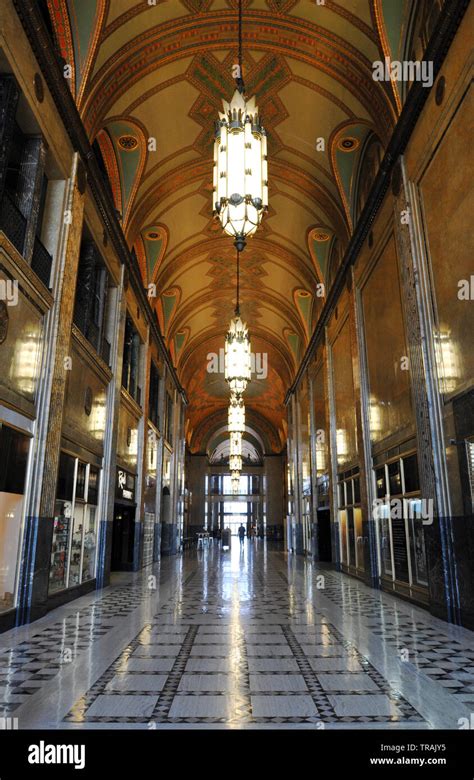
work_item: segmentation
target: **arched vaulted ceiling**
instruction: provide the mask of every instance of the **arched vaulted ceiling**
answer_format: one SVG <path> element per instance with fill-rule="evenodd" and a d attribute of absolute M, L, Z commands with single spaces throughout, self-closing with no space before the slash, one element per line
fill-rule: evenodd
<path fill-rule="evenodd" d="M 235 302 L 235 249 L 212 216 L 213 131 L 218 112 L 235 91 L 231 68 L 237 60 L 237 0 L 47 0 L 63 58 L 72 66 L 71 88 L 91 141 L 99 144 L 129 247 L 135 250 L 145 284 L 157 284 L 156 311 L 177 371 L 190 399 L 187 429 L 190 449 L 204 451 L 213 433 L 223 426 L 229 394 L 222 375 L 207 371 L 209 353 L 219 353 Z M 386 56 L 401 38 L 409 4 L 403 0 L 325 0 L 244 0 L 244 77 L 248 96 L 255 95 L 268 136 L 270 209 L 262 225 L 241 256 L 241 309 L 252 336 L 252 351 L 268 355 L 268 376 L 251 382 L 245 397 L 250 421 L 272 451 L 280 451 L 285 439 L 283 400 L 306 347 L 323 301 L 316 291 L 327 279 L 332 254 L 340 257 L 354 227 L 351 201 L 360 151 L 368 134 L 375 134 L 386 147 L 401 107 L 397 86 L 372 79 L 372 62 Z"/>

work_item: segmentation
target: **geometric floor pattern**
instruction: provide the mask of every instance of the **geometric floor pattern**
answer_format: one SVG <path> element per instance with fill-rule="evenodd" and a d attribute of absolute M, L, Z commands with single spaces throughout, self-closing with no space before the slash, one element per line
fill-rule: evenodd
<path fill-rule="evenodd" d="M 379 599 L 381 595 L 365 594 L 361 597 L 360 590 L 347 581 L 341 591 L 341 583 L 337 581 L 337 576 L 331 572 L 327 578 L 334 583 L 333 587 L 326 583 L 325 596 L 341 606 L 345 613 L 367 619 L 366 624 L 373 635 L 381 637 L 386 645 L 395 649 L 400 656 L 409 659 L 414 666 L 444 687 L 461 702 L 468 704 L 474 709 L 474 645 L 472 641 L 473 632 L 463 632 L 463 639 L 457 640 L 450 635 L 447 625 L 438 621 L 435 627 L 427 614 L 420 613 L 420 617 L 404 616 L 393 606 L 389 607 Z"/>
<path fill-rule="evenodd" d="M 73 662 L 79 652 L 89 647 L 108 632 L 112 627 L 111 621 L 120 618 L 126 618 L 149 595 L 140 587 L 116 588 L 114 593 L 106 595 L 102 598 L 97 606 L 89 606 L 76 610 L 75 614 L 52 624 L 25 641 L 21 642 L 10 648 L 0 649 L 0 717 L 11 716 L 29 696 L 37 692 L 43 682 L 51 680 L 57 676 L 65 663 Z M 1 644 L 8 635 L 14 635 L 15 631 L 0 636 Z M 33 631 L 36 624 L 32 624 Z"/>
<path fill-rule="evenodd" d="M 275 611 L 272 622 L 258 622 L 252 615 L 243 629 L 233 630 L 231 622 L 181 624 L 176 629 L 159 620 L 147 625 L 66 717 L 68 721 L 114 723 L 226 723 L 230 725 L 265 722 L 272 723 L 300 723 L 422 721 L 421 715 L 402 697 L 394 694 L 381 675 L 325 621 L 314 622 L 310 628 L 276 622 L 288 618 Z"/>
<path fill-rule="evenodd" d="M 234 539 L 230 553 L 215 547 L 167 559 L 143 572 L 116 576 L 116 584 L 59 609 L 32 625 L 0 635 L 0 714 L 18 717 L 19 728 L 253 728 L 457 728 L 458 718 L 468 717 L 474 702 L 474 650 L 471 632 L 443 623 L 422 610 L 392 596 L 371 589 L 348 576 L 311 563 L 260 542 L 246 542 L 243 548 Z"/>

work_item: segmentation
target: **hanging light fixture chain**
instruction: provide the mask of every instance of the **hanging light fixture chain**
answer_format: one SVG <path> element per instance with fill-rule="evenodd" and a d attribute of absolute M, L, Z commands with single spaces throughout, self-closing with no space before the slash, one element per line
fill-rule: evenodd
<path fill-rule="evenodd" d="M 243 0 L 239 0 L 238 7 L 238 56 L 239 72 L 239 76 L 237 80 L 238 89 L 242 94 L 244 91 L 243 68 L 243 56 L 242 52 L 243 48 L 242 25 L 242 4 Z"/>
<path fill-rule="evenodd" d="M 240 316 L 240 301 L 239 303 L 240 289 L 239 279 L 240 271 L 240 252 L 241 251 L 237 250 L 237 289 L 236 308 L 235 310 L 236 316 Z"/>

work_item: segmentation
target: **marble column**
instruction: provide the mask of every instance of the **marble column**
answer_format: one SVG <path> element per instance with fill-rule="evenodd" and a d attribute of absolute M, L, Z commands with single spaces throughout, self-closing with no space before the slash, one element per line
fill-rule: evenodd
<path fill-rule="evenodd" d="M 292 539 L 291 546 L 294 553 L 301 554 L 304 552 L 303 539 L 303 532 L 301 512 L 300 470 L 300 462 L 298 442 L 299 421 L 299 406 L 296 394 L 293 394 L 291 400 L 291 452 L 290 457 L 293 461 L 293 472 L 294 476 L 293 483 L 293 495 L 294 501 L 293 505 L 292 528 Z"/>
<path fill-rule="evenodd" d="M 266 480 L 266 490 L 265 494 L 266 508 L 266 523 L 267 537 L 270 539 L 283 539 L 285 518 L 285 495 L 284 486 L 285 484 L 284 459 L 283 455 L 264 455 L 264 472 Z M 257 526 L 260 527 L 262 520 L 259 504 L 255 504 L 255 509 L 258 520 Z"/>
<path fill-rule="evenodd" d="M 326 341 L 325 356 L 326 360 L 325 371 L 325 380 L 327 391 L 326 395 L 327 401 L 327 408 L 326 417 L 329 422 L 329 447 L 330 469 L 330 500 L 332 561 L 336 570 L 341 571 L 340 532 L 338 506 L 337 481 L 337 458 L 336 435 L 336 423 L 333 380 L 333 366 L 332 349 L 327 336 L 327 328 L 326 331 Z"/>
<path fill-rule="evenodd" d="M 155 517 L 154 549 L 153 554 L 153 559 L 156 563 L 161 557 L 162 533 L 162 480 L 164 456 L 164 438 L 163 434 L 165 423 L 166 384 L 165 379 L 166 370 L 164 366 L 160 376 L 160 380 L 158 398 L 158 413 L 159 425 L 161 434 L 158 440 L 157 453 L 156 492 Z"/>
<path fill-rule="evenodd" d="M 311 489 L 312 499 L 311 503 L 312 523 L 312 530 L 311 534 L 312 538 L 312 556 L 315 561 L 319 560 L 319 541 L 317 515 L 318 500 L 317 477 L 317 453 L 316 449 L 317 433 L 317 423 L 315 419 L 315 411 L 312 373 L 308 370 L 308 386 L 309 408 L 310 444 L 311 480 Z"/>
<path fill-rule="evenodd" d="M 365 359 L 365 349 L 363 335 L 363 321 L 361 304 L 358 292 L 355 288 L 353 268 L 348 271 L 349 300 L 350 304 L 351 338 L 354 390 L 356 405 L 356 420 L 357 442 L 360 476 L 360 497 L 362 512 L 362 538 L 358 547 L 358 554 L 362 551 L 364 567 L 363 578 L 370 587 L 378 587 L 379 583 L 375 523 L 372 510 L 374 496 L 371 469 L 372 460 L 371 455 L 369 411 L 368 371 Z"/>
<path fill-rule="evenodd" d="M 34 439 L 32 488 L 26 510 L 25 535 L 25 558 L 20 585 L 19 610 L 19 622 L 28 622 L 41 616 L 47 611 L 50 560 L 62 424 L 69 359 L 71 352 L 70 345 L 77 272 L 83 224 L 84 196 L 79 190 L 77 180 L 79 157 L 74 154 L 68 187 L 66 209 L 70 218 L 63 223 L 62 248 L 53 286 L 54 303 L 45 324 L 46 342 L 44 354 L 43 377 L 38 405 L 37 435 Z"/>
<path fill-rule="evenodd" d="M 437 383 L 436 362 L 432 342 L 433 323 L 431 310 L 429 277 L 424 246 L 422 221 L 416 186 L 408 178 L 404 161 L 401 157 L 393 173 L 394 216 L 395 234 L 400 265 L 402 300 L 404 309 L 412 391 L 415 411 L 419 472 L 422 498 L 433 501 L 435 510 L 432 524 L 424 526 L 428 559 L 430 608 L 433 614 L 454 622 L 459 622 L 459 596 L 446 464 L 442 414 Z"/>
<path fill-rule="evenodd" d="M 113 331 L 114 337 L 111 346 L 111 367 L 113 378 L 108 388 L 107 395 L 105 433 L 104 437 L 103 482 L 101 499 L 100 518 L 98 543 L 97 587 L 104 587 L 109 583 L 111 562 L 114 508 L 116 483 L 116 458 L 118 438 L 118 423 L 120 407 L 123 353 L 126 313 L 126 300 L 123 287 L 125 269 L 122 265 L 122 273 L 119 285 L 110 295 L 114 295 L 115 299 L 110 307 L 113 319 Z"/>

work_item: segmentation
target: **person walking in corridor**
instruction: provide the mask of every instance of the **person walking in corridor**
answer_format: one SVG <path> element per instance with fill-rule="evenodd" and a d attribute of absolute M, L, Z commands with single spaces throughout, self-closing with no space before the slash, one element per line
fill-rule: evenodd
<path fill-rule="evenodd" d="M 246 531 L 245 532 L 245 528 L 242 523 L 238 530 L 239 540 L 240 538 L 240 544 L 243 545 L 245 537 Z"/>

